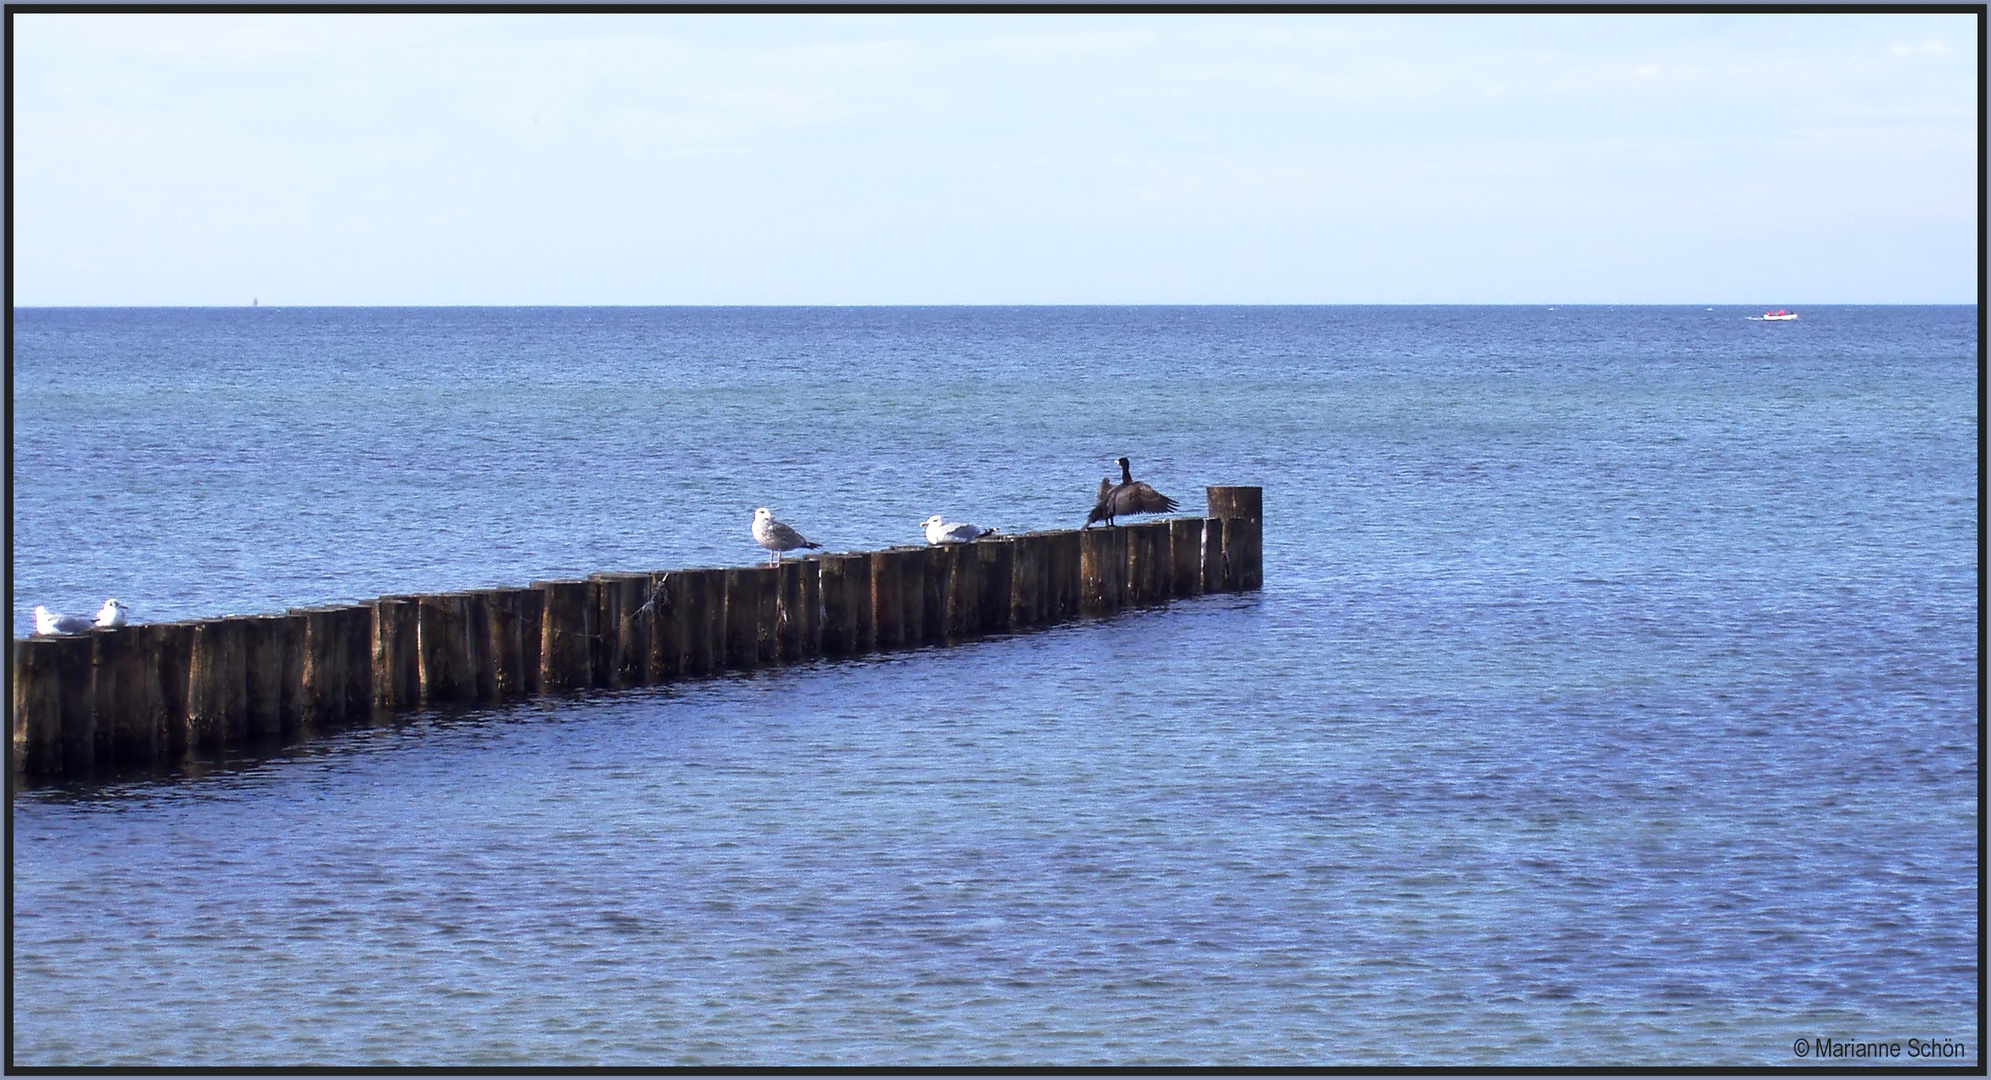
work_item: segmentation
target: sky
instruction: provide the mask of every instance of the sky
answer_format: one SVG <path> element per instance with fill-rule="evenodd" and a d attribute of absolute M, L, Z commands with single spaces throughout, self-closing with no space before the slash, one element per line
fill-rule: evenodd
<path fill-rule="evenodd" d="M 14 14 L 13 295 L 16 305 L 286 305 L 1974 303 L 1977 291 L 1977 32 L 1971 15 L 1050 14 Z"/>

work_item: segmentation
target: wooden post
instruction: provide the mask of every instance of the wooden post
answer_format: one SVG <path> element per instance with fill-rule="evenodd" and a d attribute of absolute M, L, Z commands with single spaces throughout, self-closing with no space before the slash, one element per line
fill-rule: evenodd
<path fill-rule="evenodd" d="M 1036 626 L 1048 621 L 1046 609 L 1046 566 L 1048 554 L 1048 540 L 1041 532 L 1019 535 L 1008 542 L 1011 552 L 1011 592 L 1009 600 L 1011 629 L 1021 629 Z"/>
<path fill-rule="evenodd" d="M 370 603 L 334 607 L 331 618 L 343 656 L 340 666 L 344 688 L 344 714 L 349 722 L 369 723 L 377 719 L 375 704 L 376 681 L 374 665 L 375 622 L 376 612 Z M 406 617 L 412 619 L 415 615 L 411 610 Z"/>
<path fill-rule="evenodd" d="M 679 572 L 661 571 L 647 575 L 649 585 L 646 617 L 648 621 L 648 652 L 644 667 L 645 681 L 652 684 L 673 680 L 685 673 L 687 664 L 685 575 Z"/>
<path fill-rule="evenodd" d="M 14 768 L 26 774 L 49 774 L 63 770 L 61 749 L 62 693 L 58 657 L 60 642 L 56 639 L 18 639 L 14 642 L 12 738 Z"/>
<path fill-rule="evenodd" d="M 1226 520 L 1221 518 L 1211 517 L 1204 519 L 1204 538 L 1202 548 L 1202 586 L 1205 593 L 1230 591 L 1232 587 L 1224 552 L 1225 548 Z"/>
<path fill-rule="evenodd" d="M 909 593 L 913 579 L 921 582 L 916 602 L 910 605 L 908 613 L 909 643 L 936 643 L 948 640 L 950 553 L 945 547 L 929 546 L 907 549 L 908 557 L 916 568 L 908 570 Z"/>
<path fill-rule="evenodd" d="M 703 675 L 721 670 L 725 667 L 726 599 L 726 570 L 713 568 L 685 571 L 681 576 L 685 610 L 685 671 L 690 674 Z"/>
<path fill-rule="evenodd" d="M 758 637 L 758 587 L 757 570 L 750 568 L 729 568 L 725 571 L 723 651 L 723 667 L 730 669 L 751 669 L 759 663 Z"/>
<path fill-rule="evenodd" d="M 1007 632 L 1012 626 L 1012 602 L 1015 542 L 1007 537 L 980 539 L 966 546 L 974 552 L 979 593 L 977 605 L 979 616 L 976 632 L 985 634 Z"/>
<path fill-rule="evenodd" d="M 905 570 L 907 563 L 895 549 L 871 553 L 867 556 L 869 560 L 875 647 L 880 650 L 900 648 L 907 643 Z"/>
<path fill-rule="evenodd" d="M 293 609 L 292 613 L 305 621 L 300 694 L 300 728 L 309 731 L 319 730 L 344 721 L 345 711 L 343 648 L 333 648 L 334 607 L 319 607 L 306 609 Z"/>
<path fill-rule="evenodd" d="M 468 622 L 463 596 L 456 594 L 430 594 L 416 597 L 418 652 L 419 695 L 423 705 L 470 700 L 475 693 L 474 664 L 468 633 Z"/>
<path fill-rule="evenodd" d="M 871 560 L 865 555 L 831 555 L 820 557 L 820 587 L 822 606 L 820 642 L 822 655 L 840 657 L 856 655 L 868 648 L 865 638 L 871 612 L 869 580 Z"/>
<path fill-rule="evenodd" d="M 185 755 L 190 745 L 189 736 L 188 705 L 190 685 L 193 624 L 185 622 L 148 624 L 146 628 L 157 640 L 162 714 L 161 748 L 167 758 L 177 760 Z"/>
<path fill-rule="evenodd" d="M 1081 608 L 1087 614 L 1096 615 L 1117 612 L 1126 606 L 1127 541 L 1125 527 L 1114 526 L 1089 529 L 1081 531 L 1080 571 L 1082 582 Z"/>
<path fill-rule="evenodd" d="M 1169 523 L 1164 521 L 1138 523 L 1126 527 L 1128 551 L 1127 590 L 1129 603 L 1135 605 L 1151 605 L 1163 602 L 1167 599 L 1166 576 L 1169 555 L 1167 546 Z"/>
<path fill-rule="evenodd" d="M 164 711 L 161 683 L 160 635 L 154 632 L 155 627 L 142 624 L 95 632 L 93 705 L 97 712 L 98 760 L 111 763 L 141 763 L 159 760 L 163 755 Z"/>
<path fill-rule="evenodd" d="M 56 654 L 58 675 L 61 685 L 60 728 L 57 738 L 61 748 L 61 769 L 65 772 L 85 771 L 95 767 L 97 738 L 94 696 L 93 642 L 90 634 L 60 639 Z"/>
<path fill-rule="evenodd" d="M 493 610 L 494 590 L 476 590 L 460 594 L 464 619 L 466 650 L 469 656 L 468 698 L 473 701 L 488 704 L 503 700 L 498 685 L 498 659 L 495 649 L 498 644 L 493 627 Z"/>
<path fill-rule="evenodd" d="M 619 688 L 644 685 L 647 681 L 651 611 L 643 608 L 651 594 L 650 574 L 604 573 L 591 576 L 597 587 L 597 625 L 599 629 L 599 646 L 595 654 L 594 685 Z"/>
<path fill-rule="evenodd" d="M 1226 526 L 1224 554 L 1229 567 L 1226 575 L 1235 590 L 1252 590 L 1262 587 L 1262 488 L 1254 486 L 1211 486 L 1205 490 L 1210 516 L 1243 524 Z"/>
<path fill-rule="evenodd" d="M 289 735 L 301 731 L 304 699 L 303 671 L 305 652 L 306 618 L 293 612 L 277 617 L 278 650 L 281 656 L 282 672 L 278 730 L 281 734 Z"/>
<path fill-rule="evenodd" d="M 765 567 L 755 581 L 756 615 L 755 638 L 760 664 L 779 663 L 781 657 L 776 635 L 778 631 L 780 575 L 778 567 Z"/>
<path fill-rule="evenodd" d="M 542 595 L 538 590 L 529 589 L 499 589 L 486 591 L 489 666 L 491 671 L 490 691 L 496 701 L 515 700 L 535 692 L 539 667 L 537 655 L 540 638 L 539 622 L 536 612 Z"/>
<path fill-rule="evenodd" d="M 583 689 L 593 686 L 594 654 L 598 637 L 595 582 L 583 581 L 535 581 L 532 586 L 543 594 L 541 665 L 541 685 L 547 692 Z"/>
<path fill-rule="evenodd" d="M 1058 530 L 1046 534 L 1046 600 L 1048 621 L 1063 621 L 1078 617 L 1083 608 L 1083 594 L 1081 568 L 1083 530 Z"/>
<path fill-rule="evenodd" d="M 805 565 L 810 565 L 806 559 L 783 560 L 777 568 L 775 627 L 776 658 L 783 662 L 792 662 L 802 658 L 803 600 L 803 580 Z"/>
<path fill-rule="evenodd" d="M 937 641 L 956 641 L 979 635 L 981 619 L 980 606 L 981 595 L 980 564 L 972 544 L 945 544 L 931 547 L 929 558 L 935 559 L 936 577 L 942 584 L 942 623 L 938 633 L 929 632 L 929 639 Z"/>
<path fill-rule="evenodd" d="M 822 655 L 823 555 L 811 555 L 796 561 L 799 577 L 792 599 L 785 577 L 783 581 L 781 596 L 781 616 L 783 633 L 792 633 L 794 640 L 794 653 L 789 655 L 784 637 L 784 660 L 807 660 Z"/>
<path fill-rule="evenodd" d="M 360 722 L 369 718 L 370 712 L 393 713 L 414 709 L 421 701 L 420 602 L 413 596 L 384 596 L 373 601 L 373 627 L 371 657 L 373 680 L 370 711 L 351 710 L 338 692 L 337 716 L 347 722 Z M 344 648 L 346 619 L 342 609 L 326 610 L 328 633 L 333 639 L 326 647 L 336 653 L 336 668 L 327 675 L 340 679 L 341 687 L 350 673 L 346 668 L 347 655 Z"/>
<path fill-rule="evenodd" d="M 245 660 L 248 627 L 246 619 L 231 617 L 195 623 L 189 684 L 189 742 L 192 747 L 210 751 L 240 745 L 247 733 L 248 687 Z"/>
<path fill-rule="evenodd" d="M 1202 568 L 1203 520 L 1196 518 L 1178 518 L 1170 521 L 1170 595 L 1178 597 L 1194 596 L 1202 592 L 1203 577 Z"/>
<path fill-rule="evenodd" d="M 808 559 L 803 575 L 801 618 L 802 652 L 805 659 L 821 656 L 822 610 L 822 596 L 821 557 L 815 557 Z"/>
<path fill-rule="evenodd" d="M 284 677 L 286 662 L 284 651 L 283 619 L 278 616 L 258 616 L 244 619 L 246 695 L 246 734 L 251 737 L 274 738 L 283 733 Z"/>

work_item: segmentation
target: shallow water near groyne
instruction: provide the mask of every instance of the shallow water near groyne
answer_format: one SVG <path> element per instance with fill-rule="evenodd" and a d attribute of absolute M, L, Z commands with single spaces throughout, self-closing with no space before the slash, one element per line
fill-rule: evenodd
<path fill-rule="evenodd" d="M 14 1065 L 1792 1065 L 1798 1040 L 1899 1041 L 1977 1046 L 1977 312 L 1971 308 L 1806 308 L 1796 323 L 1747 322 L 1760 310 L 1756 308 L 340 309 L 16 311 L 13 630 L 37 603 L 79 612 L 117 595 L 142 619 L 178 619 L 577 575 L 754 562 L 747 518 L 761 504 L 836 551 L 914 542 L 931 512 L 1011 530 L 1077 526 L 1114 456 L 1197 512 L 1206 483 L 1265 487 L 1265 587 L 1007 637 L 634 690 L 426 715 L 174 773 L 16 786 L 12 806 Z"/>

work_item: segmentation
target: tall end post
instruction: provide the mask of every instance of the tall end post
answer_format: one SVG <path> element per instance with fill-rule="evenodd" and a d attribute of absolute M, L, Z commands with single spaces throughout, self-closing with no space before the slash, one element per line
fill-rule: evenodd
<path fill-rule="evenodd" d="M 1206 489 L 1209 517 L 1233 522 L 1221 531 L 1225 579 L 1231 588 L 1240 591 L 1259 589 L 1262 585 L 1262 488 L 1257 486 L 1211 486 Z"/>

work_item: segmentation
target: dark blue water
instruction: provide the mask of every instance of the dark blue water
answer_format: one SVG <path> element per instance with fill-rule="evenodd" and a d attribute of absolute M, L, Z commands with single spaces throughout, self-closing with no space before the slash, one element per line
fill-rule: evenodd
<path fill-rule="evenodd" d="M 1785 325 L 1706 308 L 19 310 L 14 343 L 14 632 L 35 603 L 84 612 L 112 594 L 158 620 L 586 573 L 756 561 L 746 522 L 760 504 L 838 550 L 911 542 L 931 512 L 1013 529 L 1078 525 L 1113 456 L 1194 510 L 1207 483 L 1265 486 L 1266 588 L 1018 637 L 643 690 L 436 716 L 169 775 L 25 786 L 13 798 L 13 1059 L 18 1065 L 699 1064 L 1796 1065 L 1795 1039 L 1899 1041 L 1963 1041 L 1977 1060 L 1977 337 L 1975 308 L 1818 308 Z"/>

